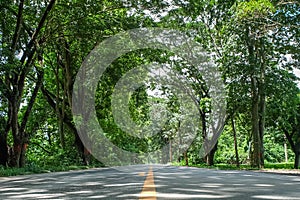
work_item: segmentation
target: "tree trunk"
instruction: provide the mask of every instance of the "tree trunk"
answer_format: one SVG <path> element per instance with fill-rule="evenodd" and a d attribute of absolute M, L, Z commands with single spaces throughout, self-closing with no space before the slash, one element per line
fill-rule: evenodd
<path fill-rule="evenodd" d="M 169 162 L 172 163 L 172 140 L 169 140 Z"/>
<path fill-rule="evenodd" d="M 261 154 L 262 156 L 261 149 L 261 138 L 259 130 L 259 105 L 257 87 L 257 83 L 256 78 L 252 76 L 251 78 L 252 94 L 252 101 L 251 120 L 252 127 L 253 145 L 252 162 L 253 167 L 261 168 Z"/>
<path fill-rule="evenodd" d="M 84 147 L 84 151 L 83 160 L 84 165 L 88 166 L 90 163 L 91 157 L 91 153 L 89 149 L 88 151 L 88 149 Z"/>
<path fill-rule="evenodd" d="M 75 141 L 74 144 L 77 148 L 80 158 L 81 158 L 84 165 L 88 165 L 89 164 L 89 160 L 90 154 L 86 155 L 85 155 L 84 151 L 85 148 L 78 134 L 77 130 L 75 126 L 72 122 L 72 119 L 65 113 L 64 116 L 63 121 L 72 132 L 73 133 L 75 137 Z M 45 97 L 50 106 L 55 110 L 56 110 L 56 102 L 51 98 L 56 95 L 52 95 L 48 90 L 43 87 L 41 89 L 43 94 Z M 67 112 L 64 110 L 60 109 L 60 111 L 58 112 Z"/>
<path fill-rule="evenodd" d="M 16 167 L 16 168 L 20 167 L 20 163 L 21 149 L 21 144 L 20 140 L 15 140 L 13 146 L 13 150 L 11 156 L 9 165 L 11 166 L 9 167 Z"/>
<path fill-rule="evenodd" d="M 19 108 L 19 104 L 17 103 L 19 100 L 17 93 L 17 89 L 15 89 L 13 97 L 11 102 L 9 102 L 9 106 L 11 107 L 12 112 L 11 129 L 13 137 L 13 149 L 12 154 L 10 160 L 10 166 L 13 167 L 19 167 L 19 158 L 20 160 L 22 142 L 20 137 L 19 130 L 18 116 Z"/>
<path fill-rule="evenodd" d="M 287 145 L 287 139 L 285 135 L 284 138 L 284 148 L 285 158 L 285 162 L 288 163 L 288 158 Z"/>
<path fill-rule="evenodd" d="M 266 69 L 265 64 L 265 60 L 264 41 L 262 37 L 260 40 L 260 47 L 259 54 L 260 62 L 259 60 L 260 66 L 260 79 L 258 83 L 259 106 L 259 125 L 260 145 L 260 154 L 261 152 L 260 159 L 261 159 L 260 162 L 261 167 L 264 167 L 264 145 L 263 141 L 265 126 L 266 99 L 265 86 L 265 73 Z"/>
<path fill-rule="evenodd" d="M 264 167 L 264 148 L 263 141 L 265 125 L 265 94 L 264 94 L 260 96 L 260 103 L 259 108 L 260 106 L 259 121 L 259 128 L 260 144 L 260 166 L 263 167 Z"/>
<path fill-rule="evenodd" d="M 59 71 L 59 65 L 57 65 L 55 70 L 54 71 L 56 79 L 56 103 L 57 101 L 55 110 L 58 118 L 58 133 L 59 131 L 61 145 L 64 150 L 65 147 L 65 142 L 64 129 L 63 122 L 64 116 L 64 112 L 60 112 L 60 88 Z M 65 110 L 64 105 L 64 98 L 61 106 L 61 110 Z M 58 61 L 59 63 L 59 60 Z"/>
<path fill-rule="evenodd" d="M 27 142 L 24 142 L 22 145 L 21 153 L 20 158 L 20 162 L 19 160 L 20 166 L 21 167 L 25 167 L 26 161 L 26 155 L 28 144 Z"/>
<path fill-rule="evenodd" d="M 252 99 L 251 106 L 251 120 L 253 143 L 253 150 L 251 158 L 251 164 L 255 167 L 260 168 L 263 166 L 262 162 L 263 158 L 262 151 L 262 142 L 264 123 L 264 111 L 260 110 L 266 105 L 264 103 L 265 99 L 262 94 L 264 93 L 263 87 L 264 85 L 264 70 L 263 51 L 262 49 L 263 42 L 262 40 L 259 46 L 261 47 L 260 49 L 257 45 L 257 41 L 250 27 L 247 27 L 246 31 L 246 35 L 248 50 L 248 56 L 249 66 L 251 70 L 251 76 L 250 74 L 251 84 L 251 101 Z"/>
<path fill-rule="evenodd" d="M 295 156 L 294 167 L 295 169 L 299 169 L 300 161 L 300 138 L 299 138 L 295 146 L 295 150 L 294 152 Z"/>
<path fill-rule="evenodd" d="M 188 158 L 187 151 L 184 152 L 185 165 L 188 166 L 189 165 L 188 160 Z"/>
<path fill-rule="evenodd" d="M 285 135 L 285 137 L 288 141 L 295 156 L 294 163 L 294 168 L 297 169 L 299 168 L 300 160 L 299 158 L 300 154 L 300 133 L 298 129 L 297 131 L 299 132 L 297 132 L 299 136 L 296 142 L 293 141 L 293 135 L 294 135 L 296 130 L 294 130 L 290 135 L 286 129 L 282 129 Z"/>
<path fill-rule="evenodd" d="M 236 166 L 239 167 L 240 163 L 239 165 L 239 160 L 238 147 L 236 134 L 235 123 L 233 117 L 232 115 L 231 120 L 232 127 L 234 140 L 234 145 L 236 160 Z"/>
<path fill-rule="evenodd" d="M 1 134 L 0 137 L 0 165 L 5 166 L 7 166 L 8 162 L 8 153 L 7 138 L 6 136 Z"/>
<path fill-rule="evenodd" d="M 90 151 L 87 149 L 86 149 L 79 136 L 77 132 L 77 130 L 75 130 L 75 144 L 78 150 L 80 156 L 82 160 L 82 164 L 86 166 L 88 166 L 90 161 Z"/>
<path fill-rule="evenodd" d="M 299 152 L 295 152 L 295 158 L 294 165 L 294 169 L 299 169 L 299 166 L 300 162 L 299 164 L 300 160 L 300 152 L 298 151 Z"/>
<path fill-rule="evenodd" d="M 21 104 L 25 90 L 26 78 L 29 73 L 34 65 L 35 59 L 35 55 L 37 52 L 37 47 L 39 43 L 39 35 L 47 19 L 48 14 L 55 4 L 55 0 L 51 0 L 47 6 L 40 21 L 31 36 L 30 41 L 26 44 L 22 43 L 25 49 L 24 52 L 18 62 L 18 64 L 14 61 L 16 53 L 19 51 L 18 46 L 20 42 L 20 35 L 22 27 L 23 10 L 24 4 L 24 0 L 20 0 L 19 3 L 19 7 L 17 17 L 17 21 L 15 31 L 12 38 L 10 52 L 9 51 L 8 62 L 9 66 L 15 66 L 10 70 L 5 71 L 5 85 L 7 89 L 5 96 L 7 100 L 8 104 L 8 125 L 5 140 L 8 132 L 11 130 L 12 135 L 13 139 L 13 147 L 9 156 L 8 155 L 9 164 L 14 167 L 20 167 L 25 161 L 25 153 L 21 156 L 23 147 L 24 137 L 25 128 L 38 91 L 39 87 L 42 83 L 42 75 L 38 75 L 38 81 L 34 91 L 27 92 L 32 95 L 26 108 L 25 113 L 20 113 L 21 108 Z M 6 154 L 5 152 L 2 162 L 6 161 Z M 1 147 L 4 151 L 7 146 L 6 146 Z M 6 37 L 4 33 L 3 40 Z M 19 162 L 21 157 L 23 161 Z M 35 71 L 38 71 L 37 67 Z M 6 143 L 6 141 L 1 142 Z"/>
<path fill-rule="evenodd" d="M 214 164 L 214 157 L 217 150 L 218 141 L 207 155 L 206 158 L 206 164 L 209 166 L 213 166 Z"/>

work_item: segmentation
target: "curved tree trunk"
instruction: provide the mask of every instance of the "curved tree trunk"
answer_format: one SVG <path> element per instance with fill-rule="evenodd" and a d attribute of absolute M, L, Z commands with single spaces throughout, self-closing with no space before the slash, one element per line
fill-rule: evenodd
<path fill-rule="evenodd" d="M 297 169 L 299 168 L 300 162 L 299 164 L 300 160 L 300 131 L 295 129 L 294 130 L 291 134 L 285 129 L 283 128 L 282 130 L 284 133 L 290 145 L 292 150 L 294 153 L 294 168 Z M 296 143 L 293 139 L 293 135 L 297 133 L 294 131 L 298 131 L 297 134 L 298 132 L 298 137 Z"/>
<path fill-rule="evenodd" d="M 217 150 L 218 142 L 217 142 L 212 149 L 207 155 L 206 158 L 206 162 L 208 166 L 213 166 L 214 164 L 214 157 Z"/>

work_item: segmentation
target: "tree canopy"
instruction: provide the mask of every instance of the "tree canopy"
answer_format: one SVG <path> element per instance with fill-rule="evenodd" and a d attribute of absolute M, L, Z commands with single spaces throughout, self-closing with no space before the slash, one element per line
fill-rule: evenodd
<path fill-rule="evenodd" d="M 160 45 L 137 49 L 123 54 L 109 64 L 99 79 L 95 95 L 95 115 L 107 139 L 120 149 L 138 154 L 153 152 L 160 154 L 154 162 L 165 162 L 206 163 L 211 166 L 215 163 L 243 163 L 262 168 L 265 162 L 277 162 L 292 161 L 297 169 L 300 163 L 299 87 L 295 69 L 299 69 L 300 59 L 299 49 L 300 43 L 300 1 L 268 0 L 188 0 L 152 1 L 112 0 L 93 1 L 87 0 L 41 0 L 27 1 L 23 0 L 9 1 L 0 0 L 0 165 L 7 167 L 23 167 L 30 164 L 41 166 L 101 163 L 90 147 L 83 142 L 75 120 L 74 112 L 74 89 L 74 85 L 80 69 L 88 59 L 98 59 L 90 55 L 93 50 L 106 42 L 115 35 L 145 28 L 158 28 L 162 30 L 170 30 L 160 33 L 165 35 L 174 34 L 171 30 L 175 30 L 185 34 L 191 44 L 198 44 L 203 54 L 199 54 L 195 47 L 182 46 L 185 55 L 178 55 L 170 49 L 166 50 Z M 113 105 L 117 84 L 137 67 L 149 65 L 157 66 L 148 69 L 148 78 L 143 85 L 126 94 L 128 111 Z M 213 116 L 215 112 L 214 98 L 218 89 L 225 91 L 225 98 L 220 100 L 226 104 L 226 115 L 223 120 L 221 136 L 211 136 L 211 124 L 217 123 Z M 115 118 L 114 112 L 118 112 L 121 118 L 129 113 L 131 120 L 147 136 L 140 138 L 133 134 L 134 130 L 122 129 Z M 197 116 L 193 117 L 199 121 L 198 126 L 188 129 L 183 119 L 187 109 L 193 106 L 197 107 Z M 192 99 L 194 105 L 188 105 L 172 86 L 177 85 L 185 90 L 188 97 Z M 176 42 L 172 35 L 153 42 L 159 44 L 167 43 L 169 38 L 173 46 L 180 45 L 180 37 Z M 120 40 L 120 48 L 135 49 L 133 42 Z M 208 81 L 216 81 L 219 77 L 225 88 L 213 88 Z M 116 55 L 115 48 L 107 49 L 101 55 Z M 188 131 L 193 130 L 196 134 L 183 135 L 184 126 Z M 106 149 L 111 157 L 118 157 L 114 153 L 114 149 Z M 132 76 L 130 82 L 139 83 L 139 79 Z M 91 136 L 89 142 L 102 143 Z M 194 60 L 200 61 L 199 67 L 192 64 Z M 133 34 L 129 36 L 133 40 L 139 37 Z M 134 158 L 130 163 L 139 163 Z M 200 70 L 204 68 L 216 71 Z M 156 132 L 153 136 L 147 133 Z M 143 43 L 150 44 L 151 40 Z"/>

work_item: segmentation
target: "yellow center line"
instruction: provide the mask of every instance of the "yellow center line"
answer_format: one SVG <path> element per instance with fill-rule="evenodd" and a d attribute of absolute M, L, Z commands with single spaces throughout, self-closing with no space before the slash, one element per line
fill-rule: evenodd
<path fill-rule="evenodd" d="M 155 187 L 153 171 L 152 172 L 152 167 L 149 168 L 148 174 L 144 183 L 144 185 L 141 193 L 139 199 L 142 200 L 156 200 L 156 191 Z"/>

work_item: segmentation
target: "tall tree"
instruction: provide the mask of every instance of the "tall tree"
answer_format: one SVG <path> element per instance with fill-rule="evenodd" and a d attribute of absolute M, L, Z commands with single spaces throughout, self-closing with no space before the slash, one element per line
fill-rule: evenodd
<path fill-rule="evenodd" d="M 25 165 L 25 153 L 28 141 L 27 134 L 25 131 L 27 122 L 40 87 L 42 83 L 43 74 L 40 68 L 43 67 L 43 60 L 40 47 L 45 42 L 42 38 L 44 26 L 55 3 L 55 0 L 51 0 L 48 4 L 41 5 L 33 3 L 31 6 L 29 1 L 20 0 L 16 2 L 5 2 L 1 1 L 1 17 L 2 21 L 1 26 L 1 57 L 3 58 L 1 62 L 1 76 L 2 94 L 7 107 L 6 111 L 7 115 L 5 131 L 1 133 L 2 145 L 7 146 L 7 135 L 11 132 L 13 139 L 13 148 L 11 161 L 10 165 L 18 167 Z M 8 161 L 7 152 L 3 148 L 1 164 L 6 165 Z M 28 76 L 32 76 L 35 80 L 34 87 L 28 80 Z M 32 10 L 41 13 L 37 19 L 33 15 Z M 33 89 L 29 88 L 33 86 Z"/>
<path fill-rule="evenodd" d="M 51 41 L 44 51 L 47 67 L 45 71 L 48 81 L 43 83 L 42 91 L 45 98 L 57 115 L 60 135 L 61 145 L 64 146 L 64 138 L 69 137 L 69 133 L 73 134 L 75 139 L 75 144 L 82 158 L 84 164 L 88 164 L 89 150 L 84 147 L 73 121 L 73 117 L 71 112 L 72 108 L 72 98 L 73 86 L 77 72 L 85 58 L 101 41 L 121 31 L 138 27 L 140 22 L 134 17 L 128 15 L 128 9 L 119 1 L 96 1 L 92 2 L 88 0 L 80 0 L 82 1 L 62 2 L 58 3 L 52 17 L 52 22 L 48 31 L 56 34 L 51 35 Z M 105 96 L 109 93 L 109 89 L 102 86 L 113 84 L 119 79 L 126 67 L 116 64 L 117 62 L 113 65 L 112 70 L 107 70 L 107 77 L 111 76 L 112 81 L 108 79 L 100 80 L 99 91 L 95 96 Z M 97 107 L 97 112 L 102 113 L 107 111 L 108 104 L 103 107 Z M 100 122 L 102 116 L 98 117 Z"/>

